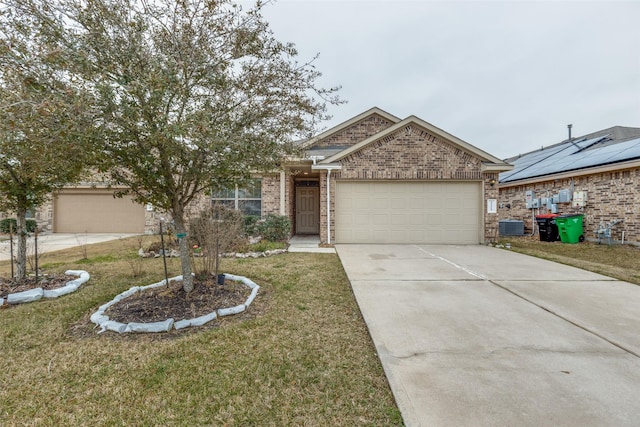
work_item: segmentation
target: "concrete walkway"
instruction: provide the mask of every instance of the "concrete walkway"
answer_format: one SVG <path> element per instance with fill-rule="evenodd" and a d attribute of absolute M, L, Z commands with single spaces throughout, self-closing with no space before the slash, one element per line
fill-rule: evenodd
<path fill-rule="evenodd" d="M 586 271 L 504 250 L 482 246 L 338 245 L 337 251 L 349 278 L 406 425 L 419 426 L 637 426 L 640 418 L 640 287 Z"/>
<path fill-rule="evenodd" d="M 60 233 L 43 233 L 38 236 L 38 250 L 40 253 L 51 252 L 64 249 L 113 240 L 133 236 L 137 234 L 115 233 L 92 233 L 82 234 Z M 0 261 L 6 260 L 10 260 L 10 243 L 6 235 L 7 239 L 0 241 Z M 34 238 L 32 236 L 28 238 L 28 248 L 33 246 Z M 14 251 L 15 249 L 15 236 L 14 238 Z"/>
<path fill-rule="evenodd" d="M 318 253 L 336 253 L 335 248 L 331 247 L 320 247 L 320 239 L 318 235 L 295 235 L 290 239 L 289 244 L 288 251 L 291 252 Z"/>

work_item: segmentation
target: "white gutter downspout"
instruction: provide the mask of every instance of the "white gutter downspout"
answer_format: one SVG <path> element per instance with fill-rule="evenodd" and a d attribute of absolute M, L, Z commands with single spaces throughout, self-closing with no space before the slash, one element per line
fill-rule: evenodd
<path fill-rule="evenodd" d="M 330 176 L 332 170 L 341 170 L 343 166 L 335 164 L 328 164 L 324 165 L 313 165 L 311 170 L 327 170 L 327 190 L 326 194 L 327 202 L 326 200 L 327 218 L 327 244 L 331 244 L 331 229 L 330 220 L 331 222 L 330 204 L 331 200 L 330 195 Z"/>

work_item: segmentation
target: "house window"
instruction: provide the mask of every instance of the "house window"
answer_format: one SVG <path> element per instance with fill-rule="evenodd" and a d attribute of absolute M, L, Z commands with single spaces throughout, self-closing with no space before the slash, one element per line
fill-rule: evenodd
<path fill-rule="evenodd" d="M 212 204 L 221 204 L 233 209 L 242 211 L 245 215 L 250 215 L 261 216 L 261 179 L 254 179 L 249 181 L 247 185 L 242 187 L 235 186 L 235 188 L 227 189 L 222 190 L 213 194 L 212 199 Z"/>

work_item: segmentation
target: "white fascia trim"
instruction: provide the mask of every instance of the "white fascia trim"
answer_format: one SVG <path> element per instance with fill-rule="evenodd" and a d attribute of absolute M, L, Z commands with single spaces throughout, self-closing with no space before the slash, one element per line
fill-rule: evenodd
<path fill-rule="evenodd" d="M 481 171 L 484 172 L 498 172 L 509 171 L 514 169 L 514 166 L 510 164 L 506 163 L 498 163 L 500 164 L 492 163 L 487 163 L 483 162 L 481 167 Z"/>
<path fill-rule="evenodd" d="M 340 170 L 342 169 L 342 165 L 338 164 L 315 164 L 317 165 L 312 165 L 311 168 L 313 170 Z"/>
<path fill-rule="evenodd" d="M 468 143 L 425 121 L 413 115 L 407 118 L 359 143 L 356 144 L 328 158 L 323 162 L 331 163 L 337 161 L 362 148 L 391 134 L 396 132 L 404 127 L 412 124 L 421 127 L 436 136 L 442 138 L 468 152 L 473 154 L 478 157 L 483 161 L 488 163 L 505 164 L 503 161 Z"/>

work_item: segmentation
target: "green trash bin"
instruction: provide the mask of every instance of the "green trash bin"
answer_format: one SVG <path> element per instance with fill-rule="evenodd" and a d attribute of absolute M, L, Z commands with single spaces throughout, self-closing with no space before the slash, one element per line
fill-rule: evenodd
<path fill-rule="evenodd" d="M 569 215 L 557 216 L 555 219 L 558 229 L 560 240 L 564 243 L 576 243 L 584 241 L 583 226 L 583 214 L 577 214 L 575 215 Z"/>

